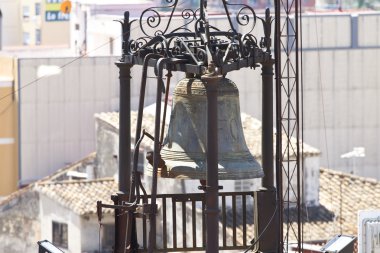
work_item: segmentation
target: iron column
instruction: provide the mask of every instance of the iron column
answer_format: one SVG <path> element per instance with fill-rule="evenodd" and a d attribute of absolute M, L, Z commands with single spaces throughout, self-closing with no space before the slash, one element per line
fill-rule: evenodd
<path fill-rule="evenodd" d="M 119 121 L 119 167 L 118 171 L 119 181 L 119 193 L 114 198 L 114 203 L 120 205 L 123 201 L 127 201 L 129 196 L 131 172 L 131 109 L 130 98 L 131 94 L 130 90 L 131 70 L 132 64 L 119 61 L 116 64 L 119 69 L 120 88 Z M 125 242 L 127 215 L 124 211 L 116 209 L 115 212 L 115 230 L 119 231 L 115 235 L 115 253 L 124 253 L 126 247 Z"/>
<path fill-rule="evenodd" d="M 273 62 L 269 62 L 262 65 L 262 166 L 264 170 L 264 176 L 262 180 L 262 186 L 267 189 L 274 189 L 274 171 L 273 138 Z"/>
<path fill-rule="evenodd" d="M 202 80 L 206 82 L 205 86 L 207 95 L 207 149 L 206 147 L 207 155 L 206 159 L 207 165 L 207 181 L 205 189 L 206 199 L 206 208 L 205 212 L 206 226 L 206 253 L 213 253 L 218 252 L 219 246 L 219 218 L 218 189 L 219 189 L 218 182 L 218 132 L 217 99 L 218 97 L 217 86 L 222 76 L 212 72 L 211 74 L 202 76 Z"/>
<path fill-rule="evenodd" d="M 119 175 L 119 190 L 128 195 L 129 195 L 130 186 L 131 168 L 131 128 L 130 124 L 131 118 L 131 109 L 130 98 L 131 94 L 130 89 L 131 74 L 131 70 L 132 64 L 120 62 L 115 63 L 119 68 L 120 89 L 119 122 Z"/>

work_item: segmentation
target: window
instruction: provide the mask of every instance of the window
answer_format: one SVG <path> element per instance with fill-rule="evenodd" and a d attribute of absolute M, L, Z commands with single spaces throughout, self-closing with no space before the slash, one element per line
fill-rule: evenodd
<path fill-rule="evenodd" d="M 23 45 L 30 45 L 30 34 L 27 32 L 23 32 Z"/>
<path fill-rule="evenodd" d="M 52 237 L 53 245 L 67 249 L 68 249 L 68 225 L 64 223 L 61 223 L 53 221 L 52 225 Z"/>
<path fill-rule="evenodd" d="M 40 16 L 41 14 L 41 4 L 39 3 L 35 3 L 35 14 L 36 16 Z"/>
<path fill-rule="evenodd" d="M 40 29 L 36 29 L 35 32 L 35 43 L 36 45 L 40 45 L 41 43 L 41 31 Z"/>
<path fill-rule="evenodd" d="M 29 6 L 23 6 L 22 11 L 23 9 L 23 17 L 24 19 L 28 19 L 30 16 L 30 11 Z"/>

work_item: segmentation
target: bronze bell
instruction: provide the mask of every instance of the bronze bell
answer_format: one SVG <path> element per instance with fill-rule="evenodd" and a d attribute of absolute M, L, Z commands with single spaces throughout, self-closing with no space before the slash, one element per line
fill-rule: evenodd
<path fill-rule="evenodd" d="M 185 78 L 178 83 L 174 91 L 172 111 L 167 135 L 160 153 L 162 160 L 158 175 L 162 177 L 186 179 L 206 179 L 207 112 L 207 99 L 205 85 L 201 79 L 195 78 Z M 255 178 L 263 177 L 263 171 L 261 167 L 249 151 L 245 141 L 240 114 L 238 89 L 232 81 L 224 77 L 218 85 L 218 176 L 220 180 L 233 180 Z M 151 174 L 151 166 L 148 170 L 148 174 Z"/>

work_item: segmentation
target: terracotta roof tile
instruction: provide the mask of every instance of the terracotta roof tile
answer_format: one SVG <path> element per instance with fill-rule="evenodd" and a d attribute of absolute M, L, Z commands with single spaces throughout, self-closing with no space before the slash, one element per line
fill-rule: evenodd
<path fill-rule="evenodd" d="M 65 176 L 68 171 L 76 170 L 80 168 L 85 166 L 87 164 L 93 164 L 95 159 L 95 153 L 90 154 L 84 158 L 74 163 L 64 167 L 58 170 L 54 173 L 45 177 L 18 190 L 9 195 L 0 201 L 0 206 L 5 205 L 25 192 L 34 190 L 35 183 L 36 184 L 46 182 L 56 181 Z"/>
<path fill-rule="evenodd" d="M 361 177 L 328 169 L 320 169 L 320 206 L 309 207 L 303 212 L 302 216 L 304 220 L 303 229 L 304 232 L 303 236 L 305 242 L 330 240 L 337 234 L 357 235 L 357 216 L 359 210 L 365 210 L 380 209 L 380 182 L 373 179 Z M 291 209 L 289 217 L 291 222 L 296 221 L 296 211 Z M 290 229 L 289 237 L 289 241 L 295 240 L 295 236 Z M 284 235 L 286 226 L 284 223 Z M 253 225 L 249 226 L 253 229 Z M 242 231 L 237 232 L 242 234 Z"/>
<path fill-rule="evenodd" d="M 92 214 L 96 213 L 96 202 L 99 200 L 106 204 L 113 204 L 110 198 L 112 194 L 116 193 L 118 189 L 118 185 L 113 178 L 107 178 L 105 179 L 91 180 L 81 181 L 75 180 L 56 182 L 42 182 L 35 185 L 35 189 L 39 192 L 55 200 L 62 205 L 70 209 L 79 215 Z M 108 213 L 113 213 L 113 210 L 109 209 L 103 209 L 103 212 Z"/>

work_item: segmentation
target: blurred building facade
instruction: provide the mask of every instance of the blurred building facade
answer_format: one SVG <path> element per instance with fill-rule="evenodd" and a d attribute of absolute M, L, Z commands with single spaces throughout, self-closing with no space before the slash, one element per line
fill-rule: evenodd
<path fill-rule="evenodd" d="M 332 13 L 328 14 L 304 14 L 303 19 L 303 62 L 305 110 L 304 123 L 304 140 L 322 151 L 321 165 L 353 173 L 353 161 L 349 159 L 340 159 L 341 154 L 351 151 L 353 147 L 366 147 L 366 157 L 356 160 L 356 166 L 360 169 L 354 172 L 362 176 L 380 178 L 379 166 L 380 120 L 377 97 L 380 92 L 380 76 L 377 70 L 380 65 L 380 32 L 377 28 L 380 18 L 380 13 Z M 95 140 L 93 129 L 93 113 L 118 110 L 118 76 L 117 69 L 113 64 L 117 57 L 91 58 L 51 58 L 51 56 L 43 59 L 33 58 L 20 58 L 14 66 L 18 69 L 12 72 L 12 87 L 2 88 L 2 92 L 11 91 L 35 81 L 39 76 L 37 72 L 47 66 L 58 67 L 63 66 L 72 61 L 57 74 L 48 78 L 44 78 L 17 93 L 14 101 L 18 104 L 12 117 L 19 128 L 17 135 L 12 131 L 12 138 L 16 138 L 18 163 L 13 162 L 12 174 L 18 171 L 18 184 L 26 184 L 52 172 L 56 168 L 76 160 L 94 150 Z M 243 70 L 237 74 L 233 72 L 227 76 L 239 86 L 241 110 L 261 119 L 261 77 L 259 71 Z M 90 22 L 88 33 L 92 45 L 100 41 L 109 41 L 109 37 L 120 37 L 120 25 L 112 21 L 115 16 L 101 13 L 97 17 Z M 132 105 L 136 107 L 141 70 L 137 65 L 133 69 L 132 94 Z M 226 25 L 226 20 L 218 16 L 212 16 L 212 23 L 218 27 Z M 92 54 L 109 55 L 109 42 L 106 47 L 100 48 Z M 113 54 L 121 55 L 120 44 L 115 45 Z M 183 77 L 179 74 L 174 72 L 173 84 Z M 257 34 L 261 33 L 261 23 L 256 24 Z M 179 24 L 182 20 L 177 16 L 172 22 Z M 133 33 L 140 34 L 136 28 Z M 116 13 L 115 9 L 107 13 Z M 154 101 L 147 98 L 147 103 Z M 57 110 L 62 114 L 57 117 Z M 5 139 L 10 134 L 3 134 Z"/>
<path fill-rule="evenodd" d="M 17 107 L 18 105 L 17 96 L 12 95 L 17 83 L 17 77 L 15 74 L 17 70 L 17 61 L 11 57 L 0 57 L 0 64 L 1 66 L 0 71 L 0 174 L 2 175 L 0 178 L 0 196 L 11 193 L 17 189 L 18 165 L 17 153 L 18 133 L 17 119 L 18 113 Z"/>
<path fill-rule="evenodd" d="M 0 0 L 0 8 L 3 18 L 2 26 L 0 30 L 2 34 L 2 45 L 3 49 L 13 50 L 23 48 L 34 48 L 55 47 L 70 48 L 73 54 L 83 54 L 87 52 L 88 32 L 88 21 L 92 16 L 101 15 L 121 15 L 124 10 L 130 10 L 132 16 L 136 16 L 144 9 L 154 5 L 158 0 L 130 1 L 111 0 L 113 1 L 87 0 L 70 1 L 68 0 Z M 62 12 L 62 6 L 65 2 L 69 2 L 67 13 Z"/>

